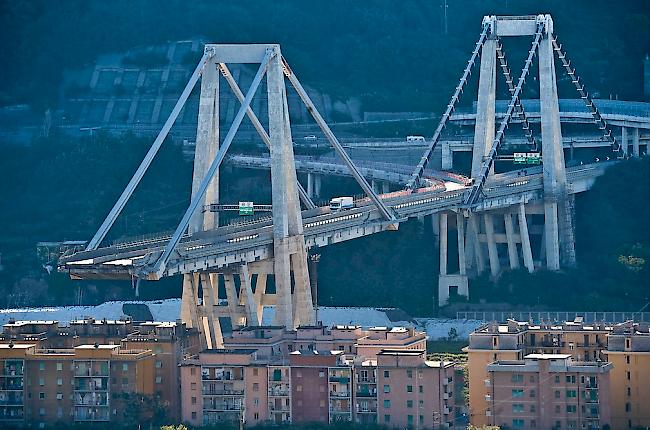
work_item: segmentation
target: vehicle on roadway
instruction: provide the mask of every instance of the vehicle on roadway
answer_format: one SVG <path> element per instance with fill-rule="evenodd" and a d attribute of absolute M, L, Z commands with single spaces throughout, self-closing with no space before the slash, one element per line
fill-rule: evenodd
<path fill-rule="evenodd" d="M 304 140 L 309 142 L 313 142 L 317 140 L 317 137 L 314 135 L 308 135 L 304 137 Z"/>
<path fill-rule="evenodd" d="M 411 135 L 412 136 L 407 136 L 406 139 L 407 142 L 425 142 L 425 138 L 423 136 L 419 136 Z"/>
<path fill-rule="evenodd" d="M 354 202 L 353 197 L 345 196 L 347 197 L 336 197 L 331 199 L 330 204 L 330 210 L 333 212 L 337 212 L 342 210 L 349 209 L 354 207 Z"/>

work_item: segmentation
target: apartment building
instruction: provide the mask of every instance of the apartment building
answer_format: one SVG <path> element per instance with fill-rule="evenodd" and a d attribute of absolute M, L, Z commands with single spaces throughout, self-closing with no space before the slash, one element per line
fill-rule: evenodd
<path fill-rule="evenodd" d="M 20 343 L 0 344 L 0 423 L 19 425 L 25 424 L 123 421 L 128 418 L 127 406 L 130 395 L 144 394 L 153 395 L 153 379 L 154 359 L 151 350 L 127 350 L 118 345 L 82 345 L 66 349 L 41 349 L 36 344 Z"/>
<path fill-rule="evenodd" d="M 581 429 L 594 430 L 611 427 L 610 402 L 610 373 L 613 367 L 611 363 L 598 361 L 582 362 L 574 361 L 570 354 L 528 354 L 521 360 L 498 360 L 486 366 L 489 376 L 485 383 L 488 392 L 485 396 L 488 406 L 485 412 L 489 424 L 511 429 Z"/>
<path fill-rule="evenodd" d="M 614 326 L 607 339 L 607 348 L 604 352 L 608 361 L 612 363 L 610 400 L 612 420 L 612 428 L 616 429 L 637 428 L 645 428 L 650 427 L 650 407 L 648 403 L 650 396 L 650 333 L 648 323 L 642 324 L 627 322 Z"/>
<path fill-rule="evenodd" d="M 503 360 L 522 360 L 528 354 L 567 354 L 577 361 L 601 361 L 607 359 L 603 353 L 607 346 L 607 337 L 613 328 L 600 323 L 586 324 L 579 319 L 559 324 L 534 324 L 512 320 L 500 324 L 495 322 L 483 325 L 470 334 L 469 346 L 464 349 L 468 354 L 469 383 L 470 391 L 469 402 L 471 423 L 477 426 L 487 425 L 491 422 L 485 414 L 490 405 L 486 398 L 486 389 L 485 382 L 488 378 L 487 366 L 493 362 Z"/>
<path fill-rule="evenodd" d="M 215 424 L 243 420 L 248 426 L 263 422 L 281 423 L 354 421 L 364 423 L 384 423 L 391 427 L 433 428 L 442 425 L 453 427 L 454 399 L 452 390 L 454 370 L 453 363 L 427 361 L 425 349 L 411 349 L 414 344 L 425 346 L 424 334 L 405 329 L 378 328 L 370 331 L 348 326 L 331 327 L 313 326 L 287 332 L 281 327 L 258 327 L 239 330 L 223 342 L 230 348 L 204 351 L 183 361 L 180 367 L 181 382 L 182 420 L 193 425 Z M 389 386 L 389 393 L 382 393 L 378 387 Z M 360 351 L 372 358 L 359 356 Z M 223 383 L 232 384 L 226 389 Z"/>
<path fill-rule="evenodd" d="M 437 428 L 454 428 L 455 416 L 454 395 L 452 391 L 455 366 L 450 362 L 427 361 L 425 350 L 387 350 L 380 351 L 377 356 L 377 421 L 381 424 L 391 427 L 424 429 Z"/>
<path fill-rule="evenodd" d="M 175 420 L 180 419 L 180 388 L 177 382 L 179 378 L 179 364 L 184 354 L 196 354 L 199 349 L 197 332 L 186 329 L 181 322 L 149 322 L 135 323 L 129 319 L 119 320 L 97 320 L 93 318 L 84 318 L 72 321 L 67 325 L 62 325 L 57 321 L 10 321 L 3 326 L 3 332 L 0 336 L 0 343 L 29 344 L 43 350 L 72 349 L 81 345 L 121 345 L 123 350 L 150 350 L 155 355 L 152 382 L 154 386 L 153 396 L 165 407 L 168 417 Z"/>

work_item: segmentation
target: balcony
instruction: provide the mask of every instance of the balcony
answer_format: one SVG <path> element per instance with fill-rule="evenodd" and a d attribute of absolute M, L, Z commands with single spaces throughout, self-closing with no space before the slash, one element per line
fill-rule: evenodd
<path fill-rule="evenodd" d="M 23 389 L 23 381 L 22 377 L 19 377 L 8 381 L 4 384 L 0 384 L 0 391 L 22 391 Z"/>
<path fill-rule="evenodd" d="M 210 389 L 204 387 L 201 394 L 208 396 L 241 396 L 245 393 L 243 389 L 238 390 L 234 389 Z"/>
<path fill-rule="evenodd" d="M 330 397 L 337 398 L 350 398 L 351 394 L 350 392 L 336 392 L 330 391 Z"/>
<path fill-rule="evenodd" d="M 74 413 L 74 421 L 109 421 L 110 415 L 108 407 L 76 407 Z"/>
<path fill-rule="evenodd" d="M 205 412 L 209 412 L 211 411 L 216 412 L 240 412 L 244 409 L 241 404 L 227 403 L 205 403 L 204 401 L 203 410 Z"/>
<path fill-rule="evenodd" d="M 269 404 L 269 411 L 273 412 L 274 413 L 286 412 L 287 414 L 291 410 L 290 406 L 286 405 L 281 405 Z"/>
<path fill-rule="evenodd" d="M 356 397 L 362 397 L 375 398 L 377 397 L 377 393 L 376 389 L 374 390 L 357 390 L 356 393 Z"/>
<path fill-rule="evenodd" d="M 273 387 L 273 388 L 269 387 L 268 391 L 268 395 L 271 396 L 275 396 L 286 397 L 291 395 L 291 390 L 288 388 L 277 387 Z"/>
<path fill-rule="evenodd" d="M 346 376 L 330 376 L 329 378 L 329 382 L 334 382 L 344 384 L 349 384 L 350 380 L 350 378 Z"/>

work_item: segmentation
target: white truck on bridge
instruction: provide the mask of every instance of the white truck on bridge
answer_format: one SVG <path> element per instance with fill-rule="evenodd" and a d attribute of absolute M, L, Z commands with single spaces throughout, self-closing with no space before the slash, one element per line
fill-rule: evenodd
<path fill-rule="evenodd" d="M 330 204 L 330 210 L 333 212 L 337 212 L 342 210 L 349 209 L 354 207 L 354 202 L 353 197 L 336 197 L 331 199 Z"/>

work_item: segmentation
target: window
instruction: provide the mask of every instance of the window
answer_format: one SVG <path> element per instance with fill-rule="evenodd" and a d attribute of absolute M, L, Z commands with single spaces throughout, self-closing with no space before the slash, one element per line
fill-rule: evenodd
<path fill-rule="evenodd" d="M 296 377 L 298 378 L 302 378 L 302 374 L 301 370 L 296 370 Z"/>
<path fill-rule="evenodd" d="M 58 400 L 62 400 L 63 398 L 63 394 L 61 393 L 57 393 L 56 395 L 56 399 Z"/>
<path fill-rule="evenodd" d="M 576 390 L 566 390 L 566 397 L 569 398 L 575 398 L 577 397 L 577 393 Z"/>
<path fill-rule="evenodd" d="M 628 355 L 625 356 L 626 362 L 626 364 L 630 364 L 630 356 Z"/>
<path fill-rule="evenodd" d="M 532 428 L 536 428 L 536 420 L 531 420 L 530 423 L 530 427 Z"/>
<path fill-rule="evenodd" d="M 194 411 L 192 412 L 191 413 L 191 417 L 193 420 L 197 419 L 197 413 L 198 412 Z"/>
<path fill-rule="evenodd" d="M 630 371 L 626 371 L 626 378 L 627 380 L 631 380 L 631 373 Z"/>
<path fill-rule="evenodd" d="M 523 382 L 523 375 L 521 374 L 512 374 L 511 379 L 511 381 L 515 383 L 519 383 Z"/>
<path fill-rule="evenodd" d="M 384 408 L 388 409 L 389 407 L 390 409 L 390 400 L 384 400 L 384 405 L 383 403 Z"/>
<path fill-rule="evenodd" d="M 128 385 L 128 378 L 122 378 L 122 385 Z"/>
<path fill-rule="evenodd" d="M 323 400 L 321 399 L 319 403 L 319 406 L 323 408 L 327 405 L 325 405 L 325 400 Z"/>
<path fill-rule="evenodd" d="M 418 390 L 420 393 L 424 393 L 424 386 L 420 385 L 418 388 Z"/>
<path fill-rule="evenodd" d="M 407 400 L 407 403 L 406 401 L 407 408 L 413 408 L 413 401 L 411 400 Z"/>
<path fill-rule="evenodd" d="M 384 376 L 385 378 L 389 378 L 390 376 L 390 371 L 386 370 L 384 370 Z"/>
<path fill-rule="evenodd" d="M 40 400 L 44 400 L 45 398 L 45 393 L 43 392 L 39 392 L 39 398 Z"/>
<path fill-rule="evenodd" d="M 424 417 L 423 415 L 419 415 L 419 420 L 420 424 L 422 424 L 423 426 L 424 422 Z"/>
<path fill-rule="evenodd" d="M 254 414 L 254 418 L 255 420 L 259 420 L 259 413 L 255 412 Z"/>
<path fill-rule="evenodd" d="M 123 363 L 122 366 L 122 371 L 128 371 L 128 367 L 129 369 L 128 363 Z"/>
<path fill-rule="evenodd" d="M 625 405 L 625 412 L 631 412 L 631 403 L 627 402 Z"/>
<path fill-rule="evenodd" d="M 560 392 L 561 391 L 557 390 L 555 392 L 555 398 L 560 398 Z"/>
<path fill-rule="evenodd" d="M 253 383 L 253 390 L 254 392 L 258 392 L 259 390 L 259 383 Z"/>
<path fill-rule="evenodd" d="M 58 371 L 62 371 L 63 367 L 63 364 L 61 363 L 56 363 L 56 370 Z"/>
<path fill-rule="evenodd" d="M 155 381 L 157 384 L 161 384 L 162 382 L 162 377 L 160 376 L 156 376 Z"/>
<path fill-rule="evenodd" d="M 407 415 L 407 421 L 409 425 L 413 424 L 414 419 L 413 415 Z"/>
<path fill-rule="evenodd" d="M 555 408 L 555 413 L 557 414 L 561 413 L 561 409 L 560 405 L 556 405 Z"/>
<path fill-rule="evenodd" d="M 259 369 L 258 368 L 254 368 L 253 371 L 253 376 L 258 376 L 259 372 Z"/>
<path fill-rule="evenodd" d="M 195 375 L 196 373 L 196 369 L 195 367 L 191 367 L 190 369 L 190 373 L 191 375 Z"/>
<path fill-rule="evenodd" d="M 57 378 L 57 381 L 56 382 L 58 386 L 62 386 L 63 384 L 63 379 L 61 378 Z"/>
<path fill-rule="evenodd" d="M 625 341 L 625 347 L 626 349 L 630 349 L 631 347 L 631 340 L 630 338 L 626 338 Z"/>
<path fill-rule="evenodd" d="M 39 384 L 40 386 L 44 386 L 44 378 L 40 377 L 42 378 L 39 378 Z"/>
<path fill-rule="evenodd" d="M 524 412 L 524 405 L 522 404 L 512 404 L 512 412 L 515 413 L 520 413 Z"/>
<path fill-rule="evenodd" d="M 555 377 L 555 383 L 558 384 L 560 383 L 560 377 L 561 376 L 557 375 Z"/>
<path fill-rule="evenodd" d="M 530 412 L 532 413 L 536 412 L 536 406 L 535 404 L 531 404 L 530 408 Z"/>
<path fill-rule="evenodd" d="M 576 376 L 574 375 L 567 375 L 566 378 L 566 383 L 571 383 L 575 384 L 576 382 Z"/>
<path fill-rule="evenodd" d="M 298 392 L 302 392 L 302 387 L 303 389 L 302 385 L 297 385 L 296 387 L 296 391 Z"/>
<path fill-rule="evenodd" d="M 191 397 L 191 404 L 193 405 L 197 404 L 197 398 L 195 397 Z"/>
<path fill-rule="evenodd" d="M 388 385 L 384 385 L 383 388 L 383 392 L 386 393 L 390 393 L 390 386 Z"/>
<path fill-rule="evenodd" d="M 39 414 L 40 416 L 44 416 L 45 414 L 45 408 L 41 408 L 43 407 L 39 408 Z"/>
<path fill-rule="evenodd" d="M 406 390 L 408 393 L 412 393 L 413 391 L 413 386 L 411 385 L 407 385 Z"/>
<path fill-rule="evenodd" d="M 191 382 L 191 390 L 196 390 L 196 385 L 198 385 L 194 382 Z"/>
<path fill-rule="evenodd" d="M 324 371 L 320 370 L 322 371 L 319 371 L 319 377 L 321 377 L 321 378 L 325 376 L 325 375 Z"/>
<path fill-rule="evenodd" d="M 525 421 L 522 419 L 514 419 L 513 418 L 512 423 L 513 428 L 523 428 L 525 424 Z"/>
<path fill-rule="evenodd" d="M 385 415 L 384 416 L 384 422 L 386 423 L 390 423 L 390 416 L 391 415 L 387 414 Z"/>
<path fill-rule="evenodd" d="M 532 383 L 536 382 L 535 381 L 535 377 L 534 375 L 530 375 L 529 380 Z"/>
<path fill-rule="evenodd" d="M 533 389 L 531 389 L 530 392 L 530 398 L 535 398 L 536 396 L 536 391 Z"/>
<path fill-rule="evenodd" d="M 631 396 L 631 388 L 629 387 L 627 387 L 627 396 Z"/>
<path fill-rule="evenodd" d="M 45 363 L 43 362 L 39 362 L 39 371 L 44 371 L 45 369 Z"/>
<path fill-rule="evenodd" d="M 409 378 L 413 378 L 413 371 L 411 370 L 407 370 L 407 377 Z"/>
<path fill-rule="evenodd" d="M 566 412 L 569 413 L 576 413 L 577 411 L 577 406 L 575 405 L 566 405 Z"/>
<path fill-rule="evenodd" d="M 155 363 L 155 367 L 158 368 L 162 368 L 163 366 L 162 361 L 156 361 Z"/>
<path fill-rule="evenodd" d="M 259 406 L 260 399 L 258 398 L 260 397 L 255 397 L 253 400 L 254 407 L 255 406 Z"/>
<path fill-rule="evenodd" d="M 512 392 L 512 397 L 515 398 L 519 397 L 523 397 L 524 393 L 524 390 L 522 389 L 513 389 Z"/>

